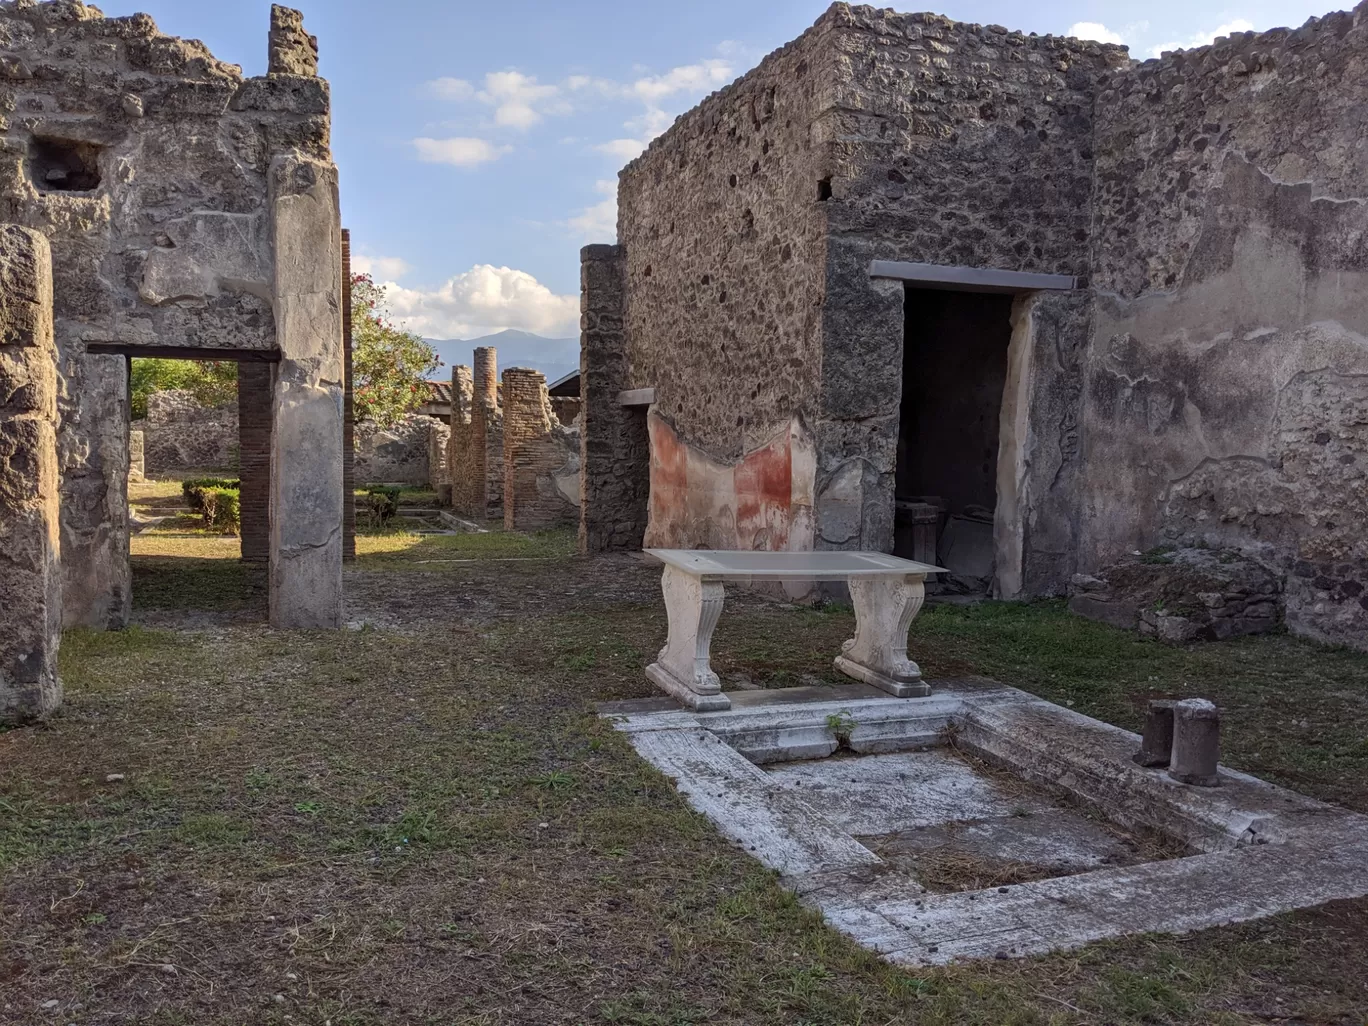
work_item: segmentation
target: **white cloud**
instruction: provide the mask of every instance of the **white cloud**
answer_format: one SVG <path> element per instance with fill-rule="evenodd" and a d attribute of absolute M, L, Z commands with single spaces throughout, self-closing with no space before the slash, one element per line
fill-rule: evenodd
<path fill-rule="evenodd" d="M 362 254 L 353 254 L 351 267 L 354 273 L 371 275 L 378 280 L 396 281 L 411 271 L 411 266 L 401 258 L 380 256 L 373 257 Z"/>
<path fill-rule="evenodd" d="M 647 147 L 649 140 L 644 140 L 632 138 L 622 138 L 596 145 L 594 149 L 620 160 L 625 164 L 640 155 Z"/>
<path fill-rule="evenodd" d="M 1253 23 L 1245 19 L 1237 19 L 1219 26 L 1210 32 L 1200 32 L 1185 40 L 1167 42 L 1153 47 L 1151 51 L 1152 56 L 1159 57 L 1163 52 L 1184 49 L 1192 49 L 1212 44 L 1216 38 L 1254 30 Z"/>
<path fill-rule="evenodd" d="M 561 86 L 540 83 L 537 78 L 513 70 L 486 73 L 482 88 L 477 88 L 467 80 L 447 77 L 432 80 L 427 85 L 428 91 L 443 99 L 456 102 L 478 101 L 494 109 L 494 120 L 497 125 L 525 131 L 540 122 L 547 114 L 565 114 L 572 108 L 561 96 Z M 567 81 L 567 87 L 575 91 L 593 82 L 583 76 L 577 76 Z"/>
<path fill-rule="evenodd" d="M 510 146 L 498 146 L 486 140 L 466 137 L 455 137 L 444 139 L 420 138 L 412 140 L 422 162 L 446 164 L 463 168 L 471 168 L 497 159 L 512 150 Z"/>
<path fill-rule="evenodd" d="M 565 224 L 576 233 L 587 243 L 606 243 L 617 239 L 617 182 L 605 179 L 595 182 L 596 191 L 606 197 L 598 203 L 586 208 L 577 215 L 568 219 Z"/>
<path fill-rule="evenodd" d="M 732 65 L 725 59 L 717 58 L 674 68 L 662 75 L 641 77 L 626 87 L 630 94 L 653 106 L 666 97 L 681 93 L 697 94 L 711 92 L 730 82 L 733 77 Z"/>
<path fill-rule="evenodd" d="M 477 96 L 482 102 L 495 108 L 495 122 L 502 126 L 526 130 L 541 121 L 544 113 L 564 113 L 570 108 L 558 98 L 560 90 L 556 85 L 540 85 L 535 76 L 528 76 L 516 71 L 491 72 L 485 76 L 485 88 Z"/>
<path fill-rule="evenodd" d="M 476 94 L 475 87 L 466 80 L 448 77 L 443 77 L 428 83 L 428 89 L 440 98 L 452 101 L 464 101 L 473 98 Z"/>
<path fill-rule="evenodd" d="M 1118 45 L 1125 45 L 1125 41 L 1120 34 L 1109 29 L 1104 24 L 1093 22 L 1077 22 L 1067 30 L 1066 35 L 1074 38 Z"/>
<path fill-rule="evenodd" d="M 628 119 L 623 125 L 631 135 L 596 145 L 596 149 L 625 163 L 635 158 L 646 149 L 650 142 L 665 131 L 674 122 L 674 117 L 653 102 L 648 102 L 647 109 L 641 114 Z"/>
<path fill-rule="evenodd" d="M 432 338 L 464 338 L 478 336 L 512 328 L 547 336 L 572 335 L 579 319 L 580 301 L 579 295 L 557 295 L 531 275 L 520 270 L 483 264 L 453 277 L 435 290 L 411 289 L 388 283 L 386 299 L 393 318 L 408 329 Z"/>

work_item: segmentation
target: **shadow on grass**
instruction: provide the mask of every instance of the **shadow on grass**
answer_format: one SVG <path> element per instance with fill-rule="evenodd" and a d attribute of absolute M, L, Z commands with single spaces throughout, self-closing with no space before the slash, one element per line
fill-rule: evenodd
<path fill-rule="evenodd" d="M 234 559 L 157 555 L 136 555 L 132 557 L 133 605 L 137 610 L 229 612 L 259 611 L 264 615 L 267 609 L 267 568 L 265 564 L 247 563 Z"/>

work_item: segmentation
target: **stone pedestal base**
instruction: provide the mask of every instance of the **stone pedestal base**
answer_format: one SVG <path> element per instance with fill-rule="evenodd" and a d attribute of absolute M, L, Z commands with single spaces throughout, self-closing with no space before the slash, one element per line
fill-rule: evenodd
<path fill-rule="evenodd" d="M 907 657 L 907 637 L 912 622 L 923 606 L 925 591 L 923 577 L 898 575 L 886 577 L 854 577 L 848 584 L 855 611 L 857 627 L 856 637 L 843 644 L 843 654 L 836 659 L 835 666 L 843 673 L 898 697 L 925 697 L 931 694 L 930 686 L 923 680 L 920 667 Z"/>
<path fill-rule="evenodd" d="M 691 708 L 700 711 L 726 710 L 731 707 L 730 700 L 721 693 L 720 681 L 710 666 L 710 641 L 724 605 L 724 589 L 721 582 L 697 578 L 667 565 L 661 581 L 669 623 L 668 642 L 658 655 L 658 661 L 647 669 L 647 676 L 661 688 Z"/>

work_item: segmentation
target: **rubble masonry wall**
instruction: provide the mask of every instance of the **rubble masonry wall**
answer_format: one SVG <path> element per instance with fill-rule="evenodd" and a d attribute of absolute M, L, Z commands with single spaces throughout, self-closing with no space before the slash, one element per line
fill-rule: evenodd
<path fill-rule="evenodd" d="M 1368 646 L 1368 251 L 1368 153 L 1360 143 L 1368 132 L 1368 5 L 1313 20 L 1301 29 L 1246 33 L 1109 76 L 1099 97 L 1093 279 L 1097 325 L 1087 353 L 1083 416 L 1081 569 L 1092 571 L 1135 549 L 1198 543 L 1241 549 L 1287 572 L 1286 617 L 1291 630 L 1332 642 Z"/>

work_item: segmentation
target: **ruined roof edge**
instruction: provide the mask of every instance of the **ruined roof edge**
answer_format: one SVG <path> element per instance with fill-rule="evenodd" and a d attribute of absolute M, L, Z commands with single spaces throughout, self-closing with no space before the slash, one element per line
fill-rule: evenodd
<path fill-rule="evenodd" d="M 670 127 L 650 142 L 643 152 L 623 166 L 619 173 L 620 178 L 631 172 L 686 121 L 705 116 L 710 108 L 786 54 L 807 45 L 815 38 L 837 29 L 852 29 L 878 33 L 877 21 L 887 22 L 893 18 L 907 24 L 954 26 L 976 34 L 988 33 L 1022 40 L 1031 45 L 1055 45 L 1068 42 L 1071 49 L 1094 53 L 1099 56 L 1124 57 L 1130 66 L 1135 64 L 1126 46 L 1064 36 L 1038 34 L 1006 29 L 1002 26 L 963 22 L 930 12 L 900 12 L 890 8 L 877 8 L 867 5 L 852 5 L 842 0 L 837 0 L 806 30 L 796 38 L 769 53 L 753 67 L 728 84 L 709 94 L 687 111 L 677 117 Z"/>
<path fill-rule="evenodd" d="M 0 15 L 39 21 L 51 25 L 74 25 L 100 22 L 112 29 L 116 35 L 167 40 L 180 44 L 187 50 L 189 59 L 201 58 L 210 63 L 213 71 L 242 82 L 246 77 L 242 66 L 219 59 L 202 40 L 169 35 L 161 31 L 152 16 L 142 12 L 112 17 L 105 15 L 101 9 L 78 0 L 28 0 L 0 0 Z M 126 34 L 118 31 L 121 27 L 129 30 Z"/>

